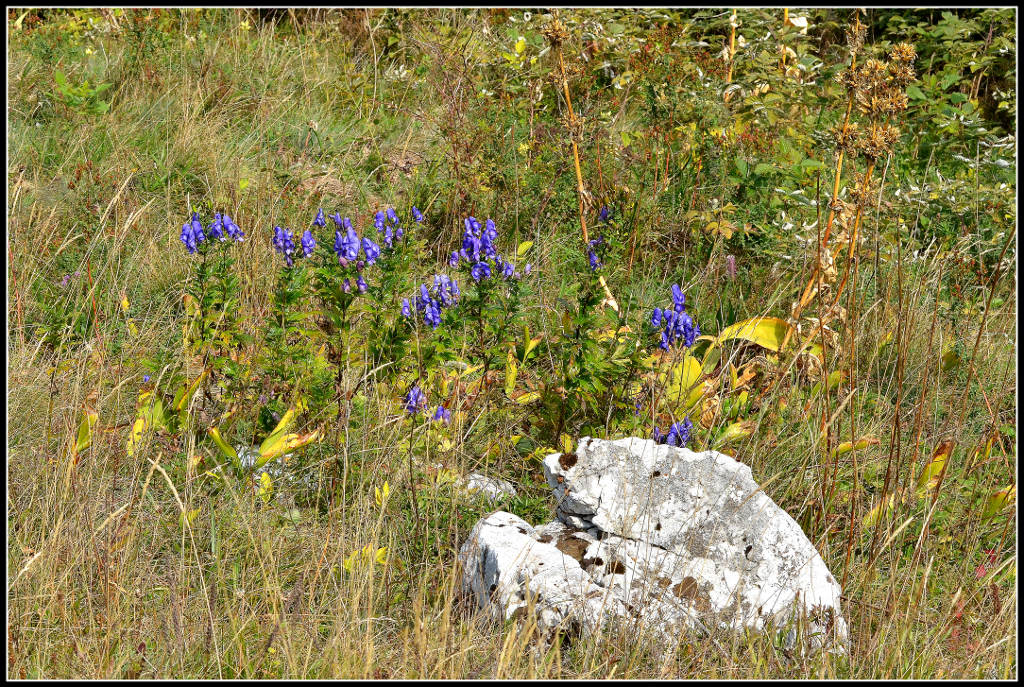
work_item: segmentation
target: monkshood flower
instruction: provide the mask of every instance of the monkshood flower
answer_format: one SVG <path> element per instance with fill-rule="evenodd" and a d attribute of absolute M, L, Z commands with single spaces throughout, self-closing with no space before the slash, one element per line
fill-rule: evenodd
<path fill-rule="evenodd" d="M 356 285 L 359 293 L 366 293 L 368 286 L 364 279 L 363 279 L 362 275 L 358 275 L 356 279 Z"/>
<path fill-rule="evenodd" d="M 401 312 L 403 316 L 407 318 L 411 318 L 412 314 L 409 299 L 403 297 L 402 302 Z"/>
<path fill-rule="evenodd" d="M 390 222 L 394 225 L 398 223 L 398 217 L 396 213 L 393 208 L 388 208 L 386 212 L 387 217 Z"/>
<path fill-rule="evenodd" d="M 239 242 L 243 241 L 244 234 L 237 224 L 225 213 L 222 219 L 224 227 L 229 237 Z"/>
<path fill-rule="evenodd" d="M 336 231 L 335 238 L 334 251 L 338 256 L 340 262 L 344 265 L 357 259 L 360 246 L 359 238 L 351 226 L 350 220 L 346 217 L 343 222 L 346 231 L 343 235 L 340 229 Z"/>
<path fill-rule="evenodd" d="M 309 229 L 306 229 L 301 239 L 301 244 L 304 256 L 308 258 L 313 254 L 316 245 L 316 241 L 313 235 Z"/>
<path fill-rule="evenodd" d="M 488 262 L 477 262 L 471 269 L 471 275 L 474 280 L 479 283 L 483 279 L 490 278 L 491 274 L 491 268 Z"/>
<path fill-rule="evenodd" d="M 313 224 L 320 227 L 325 227 L 326 223 L 323 209 L 320 208 L 316 217 L 313 221 Z"/>
<path fill-rule="evenodd" d="M 293 232 L 287 229 L 283 229 L 279 226 L 275 226 L 274 230 L 275 234 L 273 241 L 275 251 L 283 254 L 288 267 L 292 267 L 294 263 L 292 256 L 295 250 L 295 245 L 292 239 Z"/>
<path fill-rule="evenodd" d="M 598 257 L 597 253 L 595 251 L 598 246 L 604 243 L 604 238 L 600 236 L 589 241 L 588 244 L 589 248 L 588 253 L 590 267 L 592 271 L 595 271 L 604 265 L 603 264 Z"/>
<path fill-rule="evenodd" d="M 193 213 L 192 218 L 183 225 L 180 239 L 190 254 L 194 254 L 197 250 L 199 245 L 205 240 L 205 236 L 203 232 L 202 225 L 198 217 L 198 213 Z"/>
<path fill-rule="evenodd" d="M 224 226 L 221 213 L 217 212 L 214 216 L 214 219 L 209 226 L 208 229 L 210 237 L 216 239 L 223 241 L 227 238 L 224 231 Z"/>
<path fill-rule="evenodd" d="M 424 217 L 420 210 L 415 206 L 413 206 L 411 212 L 412 215 L 415 222 L 420 223 L 424 222 Z"/>
<path fill-rule="evenodd" d="M 610 216 L 610 212 L 608 206 L 602 206 L 599 215 L 599 220 L 603 222 L 607 222 Z"/>
<path fill-rule="evenodd" d="M 342 289 L 344 293 L 351 293 L 351 284 L 349 278 L 344 278 L 342 285 Z"/>
<path fill-rule="evenodd" d="M 380 246 L 367 237 L 363 237 L 362 242 L 362 246 L 366 259 L 366 263 L 370 265 L 375 263 L 381 252 Z"/>
<path fill-rule="evenodd" d="M 457 303 L 460 292 L 458 282 L 443 274 L 435 275 L 433 291 L 443 306 L 447 308 Z"/>
<path fill-rule="evenodd" d="M 427 402 L 424 394 L 418 385 L 414 385 L 408 392 L 404 398 L 404 407 L 407 414 L 411 416 L 417 414 L 425 407 Z"/>
<path fill-rule="evenodd" d="M 433 421 L 440 421 L 446 424 L 450 424 L 451 420 L 451 411 L 446 408 L 442 405 L 437 408 L 433 417 Z"/>
<path fill-rule="evenodd" d="M 663 433 L 657 426 L 653 429 L 652 437 L 656 443 L 680 447 L 685 447 L 691 436 L 693 425 L 687 416 L 680 422 L 672 424 L 667 433 Z"/>
<path fill-rule="evenodd" d="M 673 345 L 680 341 L 684 347 L 690 347 L 700 335 L 700 329 L 689 314 L 685 310 L 685 297 L 679 285 L 673 283 L 672 287 L 673 309 L 663 309 L 656 307 L 652 313 L 651 324 L 655 329 L 662 328 L 660 347 L 666 351 Z"/>

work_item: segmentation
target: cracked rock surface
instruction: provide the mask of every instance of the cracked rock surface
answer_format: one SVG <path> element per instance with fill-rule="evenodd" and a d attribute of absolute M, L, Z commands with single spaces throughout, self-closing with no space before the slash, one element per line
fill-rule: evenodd
<path fill-rule="evenodd" d="M 557 501 L 557 520 L 535 529 L 511 513 L 496 512 L 478 522 L 460 551 L 464 590 L 495 618 L 510 618 L 534 605 L 541 630 L 576 628 L 593 632 L 610 623 L 624 623 L 676 642 L 684 632 L 704 633 L 714 629 L 766 631 L 770 628 L 786 634 L 786 645 L 794 646 L 801 635 L 808 648 L 841 651 L 848 631 L 840 609 L 840 587 L 797 523 L 758 488 L 748 467 L 714 450 L 698 453 L 635 438 L 612 441 L 583 438 L 574 454 L 552 454 L 544 460 L 545 475 Z"/>

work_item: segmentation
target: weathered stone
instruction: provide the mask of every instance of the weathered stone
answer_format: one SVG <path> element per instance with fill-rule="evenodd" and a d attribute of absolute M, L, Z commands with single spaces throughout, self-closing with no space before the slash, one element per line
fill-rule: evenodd
<path fill-rule="evenodd" d="M 507 481 L 497 478 L 488 477 L 479 473 L 471 473 L 460 481 L 461 486 L 470 493 L 483 493 L 491 503 L 496 503 L 504 499 L 516 496 L 516 491 L 513 485 Z"/>
<path fill-rule="evenodd" d="M 621 617 L 625 612 L 608 591 L 597 585 L 574 558 L 563 553 L 552 543 L 541 542 L 536 530 L 518 516 L 499 510 L 478 522 L 460 551 L 464 588 L 481 608 L 497 619 L 507 619 L 526 612 L 530 604 L 534 607 L 539 628 L 543 631 L 576 628 L 591 632 L 599 631 L 610 617 Z"/>
<path fill-rule="evenodd" d="M 534 529 L 510 513 L 497 512 L 478 522 L 461 552 L 464 589 L 495 617 L 506 618 L 526 610 L 529 598 L 535 601 L 540 629 L 573 626 L 593 631 L 613 622 L 658 634 L 671 646 L 690 632 L 706 633 L 719 629 L 787 632 L 786 643 L 795 646 L 798 620 L 809 648 L 841 650 L 848 631 L 840 609 L 840 589 L 821 558 L 795 521 L 764 494 L 753 480 L 749 468 L 727 456 L 712 451 L 697 453 L 640 439 L 609 441 L 584 438 L 575 453 L 549 455 L 544 462 L 546 476 L 557 498 L 557 520 Z"/>
<path fill-rule="evenodd" d="M 800 616 L 810 620 L 805 630 L 814 647 L 846 638 L 846 625 L 840 610 L 840 588 L 817 551 L 796 522 L 764 493 L 753 480 L 749 467 L 713 450 L 700 453 L 634 438 L 611 441 L 583 438 L 574 454 L 552 454 L 544 460 L 546 478 L 555 493 L 559 518 L 577 524 L 582 520 L 613 536 L 601 542 L 605 546 L 621 546 L 623 564 L 629 566 L 627 559 L 644 562 L 645 575 L 670 580 L 670 588 L 706 621 L 728 629 L 750 628 L 761 632 L 769 625 L 781 628 Z"/>

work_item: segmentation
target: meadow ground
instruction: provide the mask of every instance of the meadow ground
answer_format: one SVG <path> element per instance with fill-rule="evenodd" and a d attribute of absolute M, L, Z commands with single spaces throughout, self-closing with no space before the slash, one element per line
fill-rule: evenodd
<path fill-rule="evenodd" d="M 1012 678 L 1016 676 L 1016 40 L 1013 10 L 872 10 L 856 18 L 845 10 L 588 11 L 550 15 L 522 10 L 338 11 L 8 10 L 8 676 L 14 678 L 436 678 L 624 677 L 749 678 Z M 539 460 L 585 436 L 648 436 L 684 418 L 693 423 L 689 447 L 721 449 L 750 466 L 763 489 L 802 525 L 842 585 L 851 641 L 847 656 L 791 654 L 772 636 L 685 637 L 669 662 L 636 636 L 562 637 L 538 645 L 531 622 L 490 623 L 459 596 L 458 548 L 490 503 L 458 487 L 457 476 L 476 470 L 514 482 L 519 495 L 501 506 L 538 525 L 555 512 Z M 313 224 L 319 208 L 348 217 L 383 255 L 366 269 L 366 294 L 332 249 L 334 223 Z M 491 279 L 448 264 L 465 239 L 465 217 L 494 218 L 503 263 L 483 257 Z M 660 349 L 651 309 L 672 305 L 671 284 L 682 284 L 688 314 L 699 329 Z M 245 241 L 214 241 L 213 212 L 230 213 Z M 189 253 L 181 236 L 195 210 L 209 239 Z M 449 305 L 431 279 L 458 272 L 460 302 Z M 373 216 L 396 208 L 406 236 L 386 246 L 394 221 Z M 426 396 L 426 412 L 406 412 L 414 386 Z M 318 243 L 307 258 L 300 239 L 309 227 Z M 441 404 L 453 417 L 430 421 Z"/>

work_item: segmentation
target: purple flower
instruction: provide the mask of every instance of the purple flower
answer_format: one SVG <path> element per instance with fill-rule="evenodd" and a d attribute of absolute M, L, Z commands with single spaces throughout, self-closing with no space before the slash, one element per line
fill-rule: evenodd
<path fill-rule="evenodd" d="M 459 264 L 459 252 L 453 251 L 449 260 L 450 266 L 455 267 Z"/>
<path fill-rule="evenodd" d="M 144 375 L 143 379 L 143 383 L 147 383 L 149 382 L 151 378 L 150 375 L 146 374 L 148 375 Z"/>
<path fill-rule="evenodd" d="M 309 229 L 306 229 L 301 239 L 301 244 L 304 256 L 308 258 L 312 255 L 316 245 L 316 241 L 313 235 Z"/>
<path fill-rule="evenodd" d="M 402 303 L 401 312 L 404 317 L 409 318 L 412 316 L 410 304 L 408 298 L 403 298 Z"/>
<path fill-rule="evenodd" d="M 344 278 L 342 285 L 342 290 L 346 293 L 351 293 L 351 284 L 349 278 Z"/>
<path fill-rule="evenodd" d="M 450 424 L 451 420 L 451 412 L 442 405 L 437 408 L 433 417 L 434 422 L 441 421 L 446 424 Z"/>
<path fill-rule="evenodd" d="M 294 263 L 292 256 L 295 250 L 295 245 L 292 239 L 293 233 L 287 229 L 283 229 L 279 226 L 275 226 L 274 230 L 275 234 L 273 241 L 275 251 L 284 254 L 287 267 L 292 267 Z"/>
<path fill-rule="evenodd" d="M 368 287 L 367 283 L 366 283 L 361 274 L 356 277 L 356 285 L 358 289 L 359 293 L 364 293 L 367 291 Z"/>
<path fill-rule="evenodd" d="M 223 216 L 223 224 L 229 237 L 239 242 L 243 241 L 244 234 L 235 222 L 225 213 Z"/>
<path fill-rule="evenodd" d="M 653 327 L 657 328 L 660 327 L 662 320 L 662 311 L 660 307 L 655 307 L 652 316 L 651 322 Z"/>
<path fill-rule="evenodd" d="M 377 244 L 367 237 L 363 237 L 362 242 L 362 247 L 366 257 L 366 262 L 370 265 L 374 264 L 378 257 L 380 256 L 381 250 L 378 244 Z"/>
<path fill-rule="evenodd" d="M 491 266 L 486 262 L 476 262 L 471 269 L 471 275 L 474 280 L 479 283 L 483 279 L 489 278 L 491 275 Z"/>
<path fill-rule="evenodd" d="M 726 261 L 726 271 L 728 276 L 730 280 L 735 279 L 737 273 L 735 256 L 731 254 L 726 256 L 725 263 Z"/>
<path fill-rule="evenodd" d="M 426 404 L 426 397 L 418 385 L 414 385 L 408 392 L 404 398 L 404 407 L 407 414 L 411 416 L 419 412 Z"/>
<path fill-rule="evenodd" d="M 597 254 L 593 251 L 589 251 L 589 262 L 591 270 L 595 271 L 603 265 L 598 258 Z"/>
<path fill-rule="evenodd" d="M 532 265 L 531 263 L 527 263 L 524 269 L 524 275 L 528 275 L 527 276 L 531 273 Z"/>
<path fill-rule="evenodd" d="M 655 443 L 668 445 L 678 447 L 685 447 L 691 437 L 692 429 L 692 423 L 687 416 L 680 422 L 672 424 L 667 434 L 663 433 L 658 427 L 654 427 L 652 437 Z"/>
<path fill-rule="evenodd" d="M 208 228 L 211 237 L 223 241 L 227 238 L 224 232 L 224 225 L 221 213 L 215 213 L 214 218 Z"/>
<path fill-rule="evenodd" d="M 602 206 L 599 215 L 599 221 L 605 222 L 609 219 L 610 213 L 608 206 Z"/>
<path fill-rule="evenodd" d="M 313 224 L 320 227 L 325 227 L 326 223 L 323 209 L 320 208 L 317 215 L 313 221 Z"/>
<path fill-rule="evenodd" d="M 358 255 L 360 245 L 359 238 L 352 228 L 348 218 L 345 217 L 346 231 L 343 235 L 340 230 L 336 231 L 335 239 L 334 250 L 339 256 L 339 260 L 350 261 L 355 261 Z"/>
<path fill-rule="evenodd" d="M 413 206 L 411 211 L 414 221 L 418 223 L 423 223 L 424 217 L 420 210 L 415 206 Z"/>

